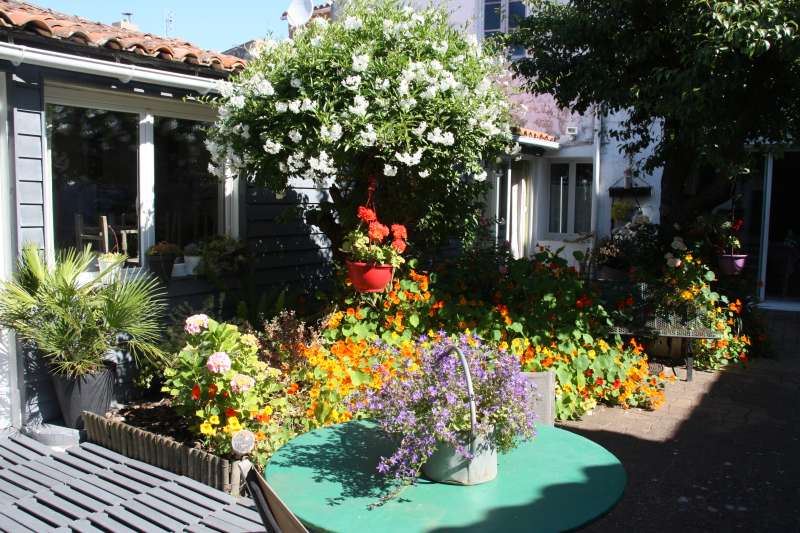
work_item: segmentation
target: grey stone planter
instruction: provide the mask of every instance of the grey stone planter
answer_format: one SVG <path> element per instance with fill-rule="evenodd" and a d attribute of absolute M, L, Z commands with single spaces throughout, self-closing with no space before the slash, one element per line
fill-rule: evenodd
<path fill-rule="evenodd" d="M 88 440 L 128 457 L 177 474 L 183 475 L 234 496 L 242 496 L 243 482 L 239 468 L 238 461 L 230 461 L 196 448 L 192 448 L 165 437 L 92 413 L 84 412 L 83 418 Z"/>
<path fill-rule="evenodd" d="M 555 373 L 552 371 L 544 371 L 540 372 L 522 372 L 534 387 L 534 394 L 530 408 L 536 413 L 538 421 L 543 424 L 554 425 L 555 417 Z"/>

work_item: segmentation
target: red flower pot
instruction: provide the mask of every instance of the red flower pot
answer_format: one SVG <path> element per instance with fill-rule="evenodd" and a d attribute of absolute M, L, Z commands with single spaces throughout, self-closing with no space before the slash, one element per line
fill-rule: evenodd
<path fill-rule="evenodd" d="M 393 267 L 388 264 L 379 265 L 360 262 L 354 262 L 346 261 L 349 277 L 354 287 L 360 292 L 382 292 L 392 280 L 393 272 Z"/>
<path fill-rule="evenodd" d="M 726 275 L 737 275 L 741 273 L 745 266 L 747 255 L 733 254 L 722 254 L 718 256 L 718 262 L 721 272 Z"/>

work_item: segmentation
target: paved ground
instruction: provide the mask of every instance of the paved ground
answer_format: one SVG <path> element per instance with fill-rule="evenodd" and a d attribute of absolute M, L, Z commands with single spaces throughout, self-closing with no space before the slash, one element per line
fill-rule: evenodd
<path fill-rule="evenodd" d="M 668 386 L 666 405 L 654 412 L 601 408 L 581 421 L 562 424 L 566 428 L 600 443 L 620 458 L 630 478 L 622 500 L 609 514 L 589 526 L 586 531 L 598 532 L 615 531 L 658 532 L 722 531 L 771 532 L 800 531 L 800 314 L 774 313 L 770 315 L 771 338 L 776 352 L 776 358 L 756 360 L 746 367 L 716 372 L 695 372 L 694 382 L 686 383 L 684 368 L 676 368 L 679 380 Z"/>

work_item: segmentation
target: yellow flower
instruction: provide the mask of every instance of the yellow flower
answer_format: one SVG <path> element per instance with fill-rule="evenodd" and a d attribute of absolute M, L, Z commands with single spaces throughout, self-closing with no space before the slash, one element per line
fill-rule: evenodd
<path fill-rule="evenodd" d="M 270 406 L 265 406 L 262 411 L 262 414 L 267 415 L 271 415 L 273 412 L 273 408 Z"/>
<path fill-rule="evenodd" d="M 694 296 L 691 291 L 687 290 L 685 290 L 680 293 L 681 298 L 685 300 L 692 300 Z"/>
<path fill-rule="evenodd" d="M 507 351 L 509 346 L 507 342 L 503 341 L 504 342 L 501 342 L 498 348 L 501 351 Z"/>
<path fill-rule="evenodd" d="M 209 419 L 210 424 L 214 425 L 218 425 L 220 422 L 219 417 L 216 415 L 212 415 Z"/>
<path fill-rule="evenodd" d="M 200 425 L 200 430 L 202 434 L 207 435 L 213 435 L 217 432 L 216 431 L 208 422 L 205 422 Z"/>
<path fill-rule="evenodd" d="M 227 421 L 228 423 L 228 427 L 230 432 L 235 432 L 240 430 L 241 429 L 241 425 L 237 417 L 233 416 L 235 417 L 228 417 Z"/>
<path fill-rule="evenodd" d="M 596 358 L 596 352 L 594 349 L 590 349 L 587 353 L 588 353 L 588 357 L 592 360 Z"/>

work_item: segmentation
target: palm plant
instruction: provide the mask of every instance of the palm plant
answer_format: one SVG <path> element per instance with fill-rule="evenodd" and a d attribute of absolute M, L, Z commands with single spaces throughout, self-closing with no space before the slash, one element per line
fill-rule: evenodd
<path fill-rule="evenodd" d="M 144 359 L 152 362 L 163 358 L 164 354 L 158 345 L 160 338 L 160 320 L 166 306 L 161 288 L 156 280 L 146 275 L 125 270 L 117 277 L 108 277 L 104 275 L 122 261 L 122 257 L 93 280 L 82 284 L 79 278 L 95 258 L 88 247 L 82 251 L 68 249 L 58 254 L 55 265 L 48 267 L 36 246 L 30 245 L 22 250 L 14 279 L 3 284 L 0 290 L 0 325 L 14 330 L 20 339 L 30 343 L 46 358 L 55 374 L 70 377 L 77 377 L 102 371 L 108 352 L 116 348 L 127 349 L 137 361 Z"/>

